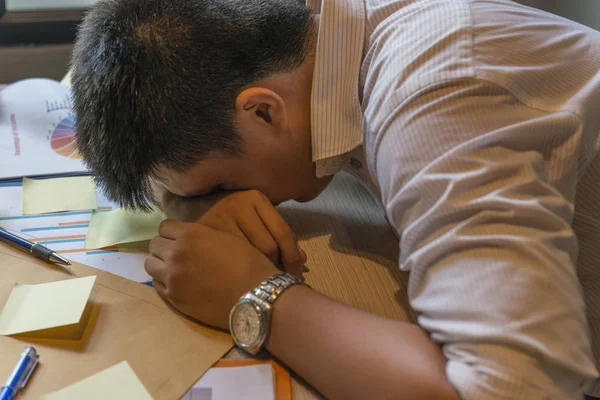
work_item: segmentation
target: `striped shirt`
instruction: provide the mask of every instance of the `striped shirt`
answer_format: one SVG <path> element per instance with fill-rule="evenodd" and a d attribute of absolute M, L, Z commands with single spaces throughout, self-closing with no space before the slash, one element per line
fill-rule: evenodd
<path fill-rule="evenodd" d="M 594 386 L 598 374 L 594 355 L 600 356 L 600 108 L 600 33 L 573 22 L 505 0 L 309 0 L 308 6 L 321 16 L 312 97 L 312 147 L 319 177 L 347 169 L 374 188 L 400 241 L 400 268 L 410 272 L 408 292 L 412 307 L 419 313 L 418 322 L 442 348 L 448 361 L 446 371 L 448 379 L 464 399 L 578 399 L 583 391 L 600 394 Z"/>

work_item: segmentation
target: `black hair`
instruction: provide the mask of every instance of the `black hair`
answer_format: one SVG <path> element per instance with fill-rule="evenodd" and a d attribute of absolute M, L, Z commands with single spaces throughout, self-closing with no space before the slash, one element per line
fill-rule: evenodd
<path fill-rule="evenodd" d="M 279 72 L 292 71 L 303 63 L 310 49 L 313 25 L 309 9 L 296 0 L 101 0 L 92 7 L 79 28 L 72 61 L 72 81 L 78 148 L 85 162 L 108 197 L 126 207 L 147 210 L 152 199 L 151 180 L 158 167 L 163 166 L 174 171 L 185 172 L 209 153 L 243 155 L 243 144 L 234 126 L 233 115 L 236 95 L 255 81 Z"/>

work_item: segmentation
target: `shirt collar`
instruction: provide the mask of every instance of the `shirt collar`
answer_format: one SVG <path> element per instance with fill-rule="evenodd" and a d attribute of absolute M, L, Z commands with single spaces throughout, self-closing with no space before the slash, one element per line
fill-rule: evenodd
<path fill-rule="evenodd" d="M 311 130 L 312 158 L 317 164 L 316 175 L 321 177 L 339 172 L 344 164 L 344 155 L 362 144 L 362 129 L 363 115 L 359 98 L 359 77 L 364 38 L 365 22 L 365 7 L 364 0 L 307 0 L 307 6 L 320 16 L 320 23 L 316 51 L 315 65 L 312 84 L 311 105 Z"/>

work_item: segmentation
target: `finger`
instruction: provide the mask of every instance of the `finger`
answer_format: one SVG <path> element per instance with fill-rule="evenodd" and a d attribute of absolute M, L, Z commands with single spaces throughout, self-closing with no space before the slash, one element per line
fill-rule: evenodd
<path fill-rule="evenodd" d="M 156 236 L 150 241 L 149 248 L 149 253 L 158 258 L 164 261 L 169 248 L 171 248 L 175 240 L 167 239 L 161 236 Z"/>
<path fill-rule="evenodd" d="M 163 261 L 158 258 L 154 256 L 150 255 L 145 259 L 144 266 L 145 270 L 152 278 L 161 282 L 165 282 L 167 274 L 166 271 L 166 265 Z"/>
<path fill-rule="evenodd" d="M 308 258 L 306 252 L 301 248 L 299 244 L 298 243 L 298 248 L 301 256 L 302 262 L 302 264 L 306 263 Z"/>
<path fill-rule="evenodd" d="M 275 208 L 267 201 L 260 202 L 256 205 L 258 214 L 266 227 L 277 244 L 280 252 L 282 263 L 286 271 L 298 276 L 301 276 L 303 262 L 303 258 L 300 252 L 300 248 L 297 242 L 296 236 L 287 223 Z"/>
<path fill-rule="evenodd" d="M 173 219 L 165 219 L 160 223 L 158 231 L 160 236 L 165 238 L 174 240 L 181 236 L 185 231 L 188 223 Z"/>
<path fill-rule="evenodd" d="M 277 244 L 273 237 L 254 208 L 248 208 L 238 223 L 239 228 L 247 240 L 256 248 L 269 258 L 269 260 L 275 264 L 279 264 L 279 249 Z"/>
<path fill-rule="evenodd" d="M 234 219 L 227 216 L 224 217 L 219 215 L 217 216 L 207 215 L 197 220 L 197 222 L 213 229 L 231 234 L 242 239 L 246 239 L 246 236 L 242 232 L 238 224 Z"/>

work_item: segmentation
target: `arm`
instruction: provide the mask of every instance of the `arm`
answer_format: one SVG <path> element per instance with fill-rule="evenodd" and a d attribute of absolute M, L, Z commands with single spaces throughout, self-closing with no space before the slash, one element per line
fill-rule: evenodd
<path fill-rule="evenodd" d="M 418 322 L 442 348 L 447 361 L 446 372 L 448 379 L 464 399 L 580 399 L 582 382 L 597 376 L 591 352 L 584 305 L 576 272 L 577 240 L 571 225 L 581 149 L 587 139 L 581 136 L 581 120 L 569 112 L 548 112 L 528 107 L 503 89 L 486 82 L 471 80 L 426 91 L 399 110 L 381 141 L 377 155 L 377 168 L 388 218 L 401 235 L 400 267 L 410 271 L 409 298 L 413 307 L 419 314 Z"/>
<path fill-rule="evenodd" d="M 329 299 L 308 288 L 298 286 L 289 288 L 275 302 L 268 349 L 293 368 L 319 390 L 331 398 L 434 400 L 458 399 L 457 395 L 444 377 L 445 361 L 439 349 L 418 326 L 377 317 Z M 146 261 L 145 268 L 153 278 L 154 286 L 158 293 L 180 311 L 212 326 L 227 330 L 229 312 L 239 297 L 278 271 L 271 261 L 246 240 L 230 233 L 212 228 L 200 223 L 187 223 L 175 220 L 164 220 L 159 227 L 159 235 L 150 242 L 150 256 Z"/>
<path fill-rule="evenodd" d="M 296 286 L 289 289 L 278 298 L 274 305 L 270 339 L 267 345 L 269 351 L 284 362 L 327 397 L 334 399 L 374 399 L 447 400 L 460 398 L 445 378 L 445 360 L 438 346 L 429 340 L 428 335 L 416 325 L 385 319 L 339 303 L 305 287 Z"/>
<path fill-rule="evenodd" d="M 275 303 L 268 350 L 295 370 L 329 398 L 357 399 L 374 398 L 422 399 L 431 400 L 459 399 L 445 377 L 445 360 L 440 350 L 418 326 L 382 318 L 341 304 L 304 287 L 291 287 Z M 236 247 L 235 239 L 244 239 L 234 228 L 241 225 L 253 226 L 243 221 L 250 221 L 245 212 L 255 209 L 251 205 L 264 198 L 252 192 L 239 192 L 239 196 L 229 197 L 229 201 L 239 198 L 240 202 L 231 205 L 217 204 L 208 211 L 203 211 L 199 220 L 203 225 L 234 236 L 218 240 L 216 232 L 206 232 L 211 237 L 198 237 L 205 232 L 199 224 L 185 224 L 170 220 L 161 225 L 161 236 L 151 241 L 150 252 L 155 255 L 146 261 L 146 270 L 154 277 L 156 290 L 181 311 L 207 323 L 226 329 L 227 312 L 242 293 L 251 289 L 275 271 L 269 268 L 257 278 L 247 277 L 241 282 L 244 288 L 227 298 L 220 301 L 208 311 L 203 305 L 209 303 L 198 296 L 203 287 L 221 287 L 223 281 L 232 281 L 227 268 L 238 268 L 256 255 L 244 255 L 243 251 L 230 252 Z M 212 284 L 203 276 L 200 282 L 194 282 L 198 277 L 198 266 L 204 264 L 210 255 L 203 254 L 189 255 L 188 250 L 202 251 L 200 244 L 214 243 L 208 247 L 220 253 L 223 247 L 231 255 L 239 254 L 239 258 L 229 260 L 214 269 L 220 273 L 216 284 Z M 272 208 L 269 202 L 262 201 L 257 208 Z M 195 208 L 183 207 L 180 211 L 195 214 Z M 259 257 L 253 264 L 259 272 L 261 264 Z M 272 231 L 286 231 L 287 223 Z M 189 269 L 181 259 L 192 260 Z M 261 236 L 270 237 L 268 231 L 263 231 Z M 261 248 L 248 239 L 255 248 Z M 186 254 L 178 254 L 184 248 Z M 267 257 L 270 252 L 262 251 Z"/>

